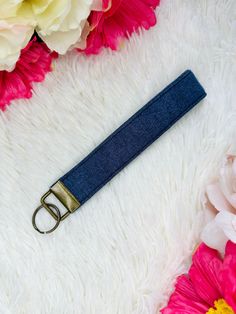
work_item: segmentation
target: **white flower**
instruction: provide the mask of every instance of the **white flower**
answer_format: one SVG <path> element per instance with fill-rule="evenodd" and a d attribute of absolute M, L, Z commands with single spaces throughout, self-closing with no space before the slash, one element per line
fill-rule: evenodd
<path fill-rule="evenodd" d="M 213 216 L 213 220 L 208 223 L 204 229 L 201 236 L 202 241 L 210 247 L 218 250 L 222 255 L 224 251 L 226 243 L 229 239 L 236 244 L 236 155 L 228 155 L 221 169 L 220 175 L 219 179 L 211 184 L 207 187 L 204 201 L 204 205 Z"/>

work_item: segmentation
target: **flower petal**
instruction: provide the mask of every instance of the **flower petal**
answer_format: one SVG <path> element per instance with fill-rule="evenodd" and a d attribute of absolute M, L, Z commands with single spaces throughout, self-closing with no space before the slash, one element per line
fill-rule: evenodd
<path fill-rule="evenodd" d="M 208 247 L 204 244 L 201 244 L 196 252 L 193 257 L 193 263 L 190 269 L 189 274 L 191 280 L 193 284 L 194 289 L 201 299 L 205 301 L 210 307 L 214 307 L 214 301 L 219 299 L 222 295 L 221 287 L 219 281 L 218 277 L 222 264 L 222 260 L 221 260 L 218 252 Z"/>
<path fill-rule="evenodd" d="M 92 11 L 89 17 L 89 22 L 92 29 L 87 41 L 87 48 L 84 50 L 86 54 L 95 54 L 99 52 L 102 47 L 108 47 L 114 50 L 119 49 L 121 41 L 125 38 L 127 38 L 141 27 L 148 29 L 156 24 L 156 17 L 154 9 L 159 4 L 160 0 L 131 0 L 127 1 L 123 0 L 112 0 L 108 9 L 103 12 Z M 108 1 L 104 0 L 107 6 Z"/>
<path fill-rule="evenodd" d="M 43 35 L 39 33 L 39 35 L 49 48 L 51 50 L 53 50 L 60 54 L 64 55 L 72 46 L 77 44 L 80 41 L 82 33 L 82 29 L 83 28 L 79 27 L 76 29 L 74 29 L 66 32 L 60 31 L 53 32 L 49 35 Z"/>
<path fill-rule="evenodd" d="M 12 17 L 14 17 L 16 15 L 17 11 L 21 4 L 22 0 L 10 0 L 12 1 L 6 0 L 0 0 L 0 13 L 1 19 Z"/>
<path fill-rule="evenodd" d="M 228 239 L 235 243 L 236 243 L 236 215 L 233 214 L 225 211 L 223 211 L 218 214 L 217 215 L 215 219 L 216 223 L 218 226 L 218 227 L 222 229 Z"/>
<path fill-rule="evenodd" d="M 235 166 L 236 168 L 235 162 L 236 156 L 231 155 L 227 156 L 227 157 L 221 170 L 220 183 L 221 189 L 229 203 L 230 203 L 235 210 L 234 212 L 236 213 L 236 183 Z"/>
<path fill-rule="evenodd" d="M 206 225 L 202 232 L 201 236 L 201 240 L 209 247 L 217 250 L 223 255 L 225 251 L 225 247 L 228 240 L 227 236 L 225 234 L 215 221 L 216 220 L 213 220 Z"/>
<path fill-rule="evenodd" d="M 44 43 L 36 42 L 36 39 L 34 39 L 21 51 L 21 55 L 19 60 L 16 65 L 15 69 L 11 72 L 4 71 L 0 71 L 0 109 L 4 110 L 6 107 L 12 100 L 22 98 L 28 98 L 32 96 L 32 82 L 37 82 L 42 81 L 45 77 L 46 73 L 51 70 L 51 66 L 52 60 L 54 56 L 49 50 Z"/>
<path fill-rule="evenodd" d="M 221 284 L 223 288 L 223 292 L 224 298 L 226 301 L 233 309 L 236 313 L 236 244 L 235 244 L 230 241 L 228 241 L 226 248 L 224 261 L 220 275 L 220 278 Z"/>
<path fill-rule="evenodd" d="M 6 70 L 11 71 L 14 69 L 15 65 L 19 58 L 21 50 L 27 45 L 33 33 L 33 27 L 30 25 L 13 24 L 3 20 L 0 20 L 0 48 L 1 46 L 0 55 L 0 71 Z"/>
<path fill-rule="evenodd" d="M 234 212 L 234 210 L 231 205 L 227 200 L 222 191 L 220 186 L 218 182 L 217 182 L 207 186 L 206 191 L 208 198 L 211 204 L 219 211 L 224 210 Z"/>
<path fill-rule="evenodd" d="M 201 300 L 194 289 L 192 284 L 188 276 L 184 275 L 183 275 L 179 277 L 178 277 L 174 292 L 171 296 L 169 302 L 167 306 L 161 310 L 161 313 L 166 314 L 177 313 L 181 314 L 182 313 L 197 314 L 202 313 L 206 313 L 209 307 L 208 306 L 205 302 Z"/>

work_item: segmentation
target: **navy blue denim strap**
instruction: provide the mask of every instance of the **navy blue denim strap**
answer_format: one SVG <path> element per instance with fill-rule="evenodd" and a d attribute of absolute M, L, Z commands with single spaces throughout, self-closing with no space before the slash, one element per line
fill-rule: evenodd
<path fill-rule="evenodd" d="M 122 125 L 75 167 L 62 177 L 50 188 L 50 192 L 52 193 L 62 202 L 69 212 L 73 212 L 82 205 L 129 163 L 173 125 L 178 120 L 206 96 L 205 91 L 191 71 L 187 70 L 161 92 L 145 105 Z M 41 205 L 50 211 L 49 207 L 45 205 L 44 198 Z"/>
<path fill-rule="evenodd" d="M 159 137 L 187 112 L 207 95 L 191 71 L 186 71 L 172 83 L 143 107 L 112 134 L 76 166 L 60 179 L 65 186 L 79 201 L 81 205 L 86 202 L 89 198 L 101 188 L 131 161 Z"/>

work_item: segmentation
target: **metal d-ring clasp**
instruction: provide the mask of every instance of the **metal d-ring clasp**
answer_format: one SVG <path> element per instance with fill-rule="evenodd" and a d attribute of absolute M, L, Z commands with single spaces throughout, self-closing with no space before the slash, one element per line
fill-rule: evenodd
<path fill-rule="evenodd" d="M 70 211 L 68 211 L 63 215 L 62 216 L 59 209 L 56 205 L 49 203 L 46 202 L 47 197 L 53 192 L 49 191 L 46 193 L 45 193 L 41 199 L 41 205 L 38 207 L 36 209 L 33 214 L 32 219 L 32 224 L 36 231 L 37 230 L 39 233 L 44 234 L 48 234 L 54 231 L 59 226 L 60 222 L 64 220 L 70 213 Z M 43 231 L 39 229 L 36 223 L 36 217 L 39 211 L 43 208 L 47 210 L 47 211 L 56 221 L 54 227 L 46 231 Z"/>

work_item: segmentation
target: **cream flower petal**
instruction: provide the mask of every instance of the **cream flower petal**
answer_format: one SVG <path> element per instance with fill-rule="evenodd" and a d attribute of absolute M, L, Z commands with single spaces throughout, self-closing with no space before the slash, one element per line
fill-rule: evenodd
<path fill-rule="evenodd" d="M 11 17 L 16 16 L 17 12 L 17 11 L 22 3 L 22 0 L 0 0 L 0 14 L 1 20 L 5 18 L 7 18 Z"/>
<path fill-rule="evenodd" d="M 40 10 L 41 14 L 38 14 L 38 6 L 34 5 L 33 7 L 33 11 L 35 15 L 37 22 L 38 27 L 40 34 L 41 34 L 45 36 L 50 34 L 55 31 L 59 30 L 61 25 L 66 17 L 73 8 L 72 9 L 71 2 L 73 0 L 52 0 L 54 1 L 50 1 L 49 5 L 46 7 L 44 11 L 41 11 L 42 7 L 40 7 Z"/>
<path fill-rule="evenodd" d="M 201 240 L 208 246 L 212 248 L 217 250 L 223 255 L 225 250 L 225 246 L 228 240 L 227 236 L 225 234 L 222 230 L 217 224 L 215 220 L 213 220 L 206 225 L 201 235 Z"/>
<path fill-rule="evenodd" d="M 82 33 L 81 27 L 77 29 L 66 32 L 59 31 L 51 33 L 51 35 L 47 35 L 45 36 L 39 35 L 42 39 L 50 49 L 57 52 L 62 55 L 66 53 L 71 47 L 73 45 L 79 41 L 81 37 L 81 31 Z"/>
<path fill-rule="evenodd" d="M 72 30 L 70 29 L 75 29 L 79 26 L 80 26 L 82 31 L 83 26 L 89 15 L 91 11 L 92 1 L 93 0 L 81 1 L 75 0 L 71 0 L 72 4 L 70 12 L 64 20 L 60 28 L 60 30 L 65 31 Z"/>
<path fill-rule="evenodd" d="M 34 13 L 37 15 L 38 15 L 44 12 L 49 6 L 53 1 L 54 0 L 33 0 L 32 2 L 31 0 L 31 5 Z"/>
<path fill-rule="evenodd" d="M 27 45 L 32 35 L 33 35 L 34 29 L 32 26 L 28 25 L 15 24 L 11 24 L 6 21 L 0 21 L 0 71 L 4 70 L 11 71 L 14 69 L 16 63 L 19 58 L 21 50 Z"/>
<path fill-rule="evenodd" d="M 216 216 L 215 221 L 218 227 L 221 228 L 228 239 L 235 243 L 236 243 L 236 215 L 233 214 L 225 211 L 222 211 Z"/>
<path fill-rule="evenodd" d="M 32 9 L 31 4 L 28 2 L 23 2 L 17 11 L 17 15 L 16 16 L 9 19 L 7 19 L 13 23 L 16 23 L 24 25 L 30 25 L 35 27 L 36 26 L 36 22 Z"/>

